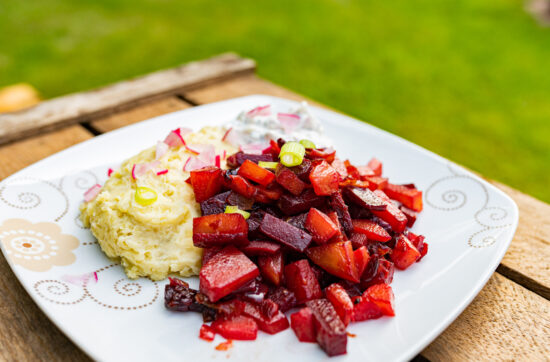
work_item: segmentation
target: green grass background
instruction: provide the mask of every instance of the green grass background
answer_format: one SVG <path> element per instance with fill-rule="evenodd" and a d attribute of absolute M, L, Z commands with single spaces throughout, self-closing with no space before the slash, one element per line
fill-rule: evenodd
<path fill-rule="evenodd" d="M 541 28 L 525 11 L 522 0 L 394 0 L 390 1 L 328 0 L 217 1 L 125 0 L 30 0 L 26 1 L 0 1 L 0 86 L 23 81 L 32 83 L 46 98 L 103 85 L 137 75 L 231 50 L 258 60 L 260 75 L 410 140 L 492 178 L 500 180 L 546 201 L 550 200 L 550 28 Z"/>

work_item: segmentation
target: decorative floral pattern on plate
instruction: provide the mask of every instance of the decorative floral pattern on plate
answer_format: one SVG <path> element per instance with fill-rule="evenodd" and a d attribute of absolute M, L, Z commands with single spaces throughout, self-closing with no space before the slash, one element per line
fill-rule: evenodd
<path fill-rule="evenodd" d="M 23 219 L 10 219 L 3 222 L 0 226 L 0 239 L 6 251 L 7 255 L 14 264 L 19 265 L 31 271 L 42 272 L 49 270 L 54 266 L 65 266 L 73 264 L 76 260 L 73 250 L 79 246 L 79 240 L 74 236 L 62 233 L 60 226 L 54 223 L 46 222 L 32 223 Z"/>

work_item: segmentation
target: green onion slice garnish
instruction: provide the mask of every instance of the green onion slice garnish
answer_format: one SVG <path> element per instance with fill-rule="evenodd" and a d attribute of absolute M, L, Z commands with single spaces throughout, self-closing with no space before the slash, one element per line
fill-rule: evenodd
<path fill-rule="evenodd" d="M 228 205 L 225 209 L 225 213 L 236 213 L 240 214 L 246 219 L 248 219 L 250 215 L 250 213 L 246 211 L 242 210 L 239 209 L 238 206 L 234 206 Z"/>
<path fill-rule="evenodd" d="M 276 169 L 278 164 L 278 162 L 273 162 L 259 161 L 258 164 L 261 167 L 267 169 Z"/>
<path fill-rule="evenodd" d="M 311 141 L 307 139 L 303 139 L 298 142 L 306 148 L 309 149 L 314 149 L 316 148 L 315 144 Z"/>
<path fill-rule="evenodd" d="M 148 187 L 143 186 L 141 187 L 137 187 L 135 195 L 135 201 L 139 204 L 143 206 L 147 206 L 152 204 L 157 200 L 158 196 L 155 190 L 152 189 Z"/>
<path fill-rule="evenodd" d="M 305 147 L 301 144 L 297 142 L 286 142 L 282 147 L 279 156 L 281 162 L 284 166 L 291 167 L 300 165 L 302 163 L 305 153 Z"/>

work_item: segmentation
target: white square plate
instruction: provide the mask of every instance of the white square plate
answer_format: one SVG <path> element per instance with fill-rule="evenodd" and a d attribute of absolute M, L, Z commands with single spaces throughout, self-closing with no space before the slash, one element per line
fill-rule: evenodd
<path fill-rule="evenodd" d="M 164 282 L 152 282 L 148 279 L 128 280 L 121 268 L 103 255 L 90 232 L 82 227 L 78 220 L 78 209 L 84 191 L 96 182 L 103 183 L 107 177 L 106 171 L 162 138 L 171 130 L 178 127 L 188 127 L 196 130 L 206 125 L 220 125 L 236 116 L 242 110 L 269 103 L 279 110 L 297 106 L 296 102 L 268 96 L 249 96 L 192 108 L 158 117 L 99 136 L 70 148 L 37 163 L 0 182 L 0 234 L 2 251 L 22 285 L 45 313 L 65 334 L 94 359 L 109 361 L 185 360 L 258 361 L 286 360 L 315 361 L 328 358 L 316 344 L 299 343 L 290 329 L 274 336 L 260 333 L 256 342 L 238 342 L 227 352 L 216 351 L 213 347 L 223 340 L 218 336 L 213 344 L 200 340 L 197 335 L 203 318 L 196 313 L 176 313 L 165 310 L 163 303 Z M 396 298 L 396 316 L 351 325 L 348 330 L 357 336 L 348 340 L 348 354 L 330 360 L 363 361 L 398 361 L 412 358 L 443 331 L 466 307 L 485 284 L 498 265 L 511 241 L 518 222 L 517 206 L 507 195 L 473 174 L 443 158 L 398 137 L 349 117 L 312 106 L 311 111 L 320 119 L 328 136 L 333 138 L 339 156 L 363 165 L 374 155 L 384 163 L 384 175 L 396 183 L 414 182 L 424 193 L 424 210 L 412 230 L 426 236 L 430 251 L 423 260 L 402 272 L 397 271 L 392 285 Z M 81 283 L 67 282 L 66 276 L 95 272 L 99 279 Z M 197 278 L 190 278 L 191 286 L 198 286 Z"/>

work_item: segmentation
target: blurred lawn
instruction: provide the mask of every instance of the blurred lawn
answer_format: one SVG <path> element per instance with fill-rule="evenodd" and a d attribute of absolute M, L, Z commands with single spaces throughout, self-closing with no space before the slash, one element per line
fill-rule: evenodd
<path fill-rule="evenodd" d="M 408 139 L 493 178 L 500 180 L 546 201 L 550 198 L 550 29 L 542 29 L 524 12 L 521 0 L 467 0 L 449 1 L 427 0 L 357 1 L 339 0 L 206 1 L 134 0 L 43 0 L 39 1 L 0 1 L 0 86 L 24 81 L 34 84 L 46 98 L 82 90 L 231 50 L 258 60 L 260 75 Z"/>

